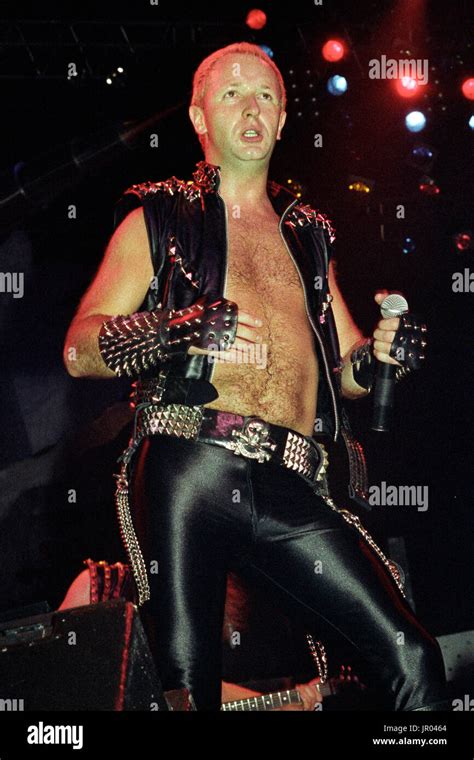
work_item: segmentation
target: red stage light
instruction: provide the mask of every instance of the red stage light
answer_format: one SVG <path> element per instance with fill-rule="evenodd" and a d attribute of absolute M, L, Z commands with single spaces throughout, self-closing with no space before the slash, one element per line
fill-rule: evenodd
<path fill-rule="evenodd" d="M 419 190 L 426 195 L 433 196 L 440 194 L 440 188 L 433 179 L 427 176 L 421 178 L 419 185 Z"/>
<path fill-rule="evenodd" d="M 251 28 L 255 30 L 259 30 L 263 28 L 266 24 L 267 20 L 267 16 L 262 10 L 258 9 L 251 9 L 247 15 L 246 24 Z"/>
<path fill-rule="evenodd" d="M 345 53 L 345 46 L 341 41 L 337 40 L 330 40 L 325 43 L 322 49 L 322 55 L 325 60 L 329 62 L 336 62 L 340 60 L 344 57 Z"/>
<path fill-rule="evenodd" d="M 474 249 L 473 248 L 473 238 L 471 233 L 466 231 L 467 232 L 460 232 L 454 236 L 454 241 L 457 249 L 462 252 Z"/>
<path fill-rule="evenodd" d="M 466 79 L 462 84 L 462 93 L 467 99 L 474 100 L 474 78 L 472 77 Z"/>
<path fill-rule="evenodd" d="M 411 77 L 406 76 L 396 80 L 395 85 L 397 91 L 400 96 L 406 98 L 410 98 L 414 96 L 418 93 L 419 84 L 416 80 Z"/>

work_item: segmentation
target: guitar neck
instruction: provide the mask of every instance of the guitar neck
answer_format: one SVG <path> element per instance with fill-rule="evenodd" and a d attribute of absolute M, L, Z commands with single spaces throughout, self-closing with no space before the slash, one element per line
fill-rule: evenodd
<path fill-rule="evenodd" d="M 289 704 L 300 704 L 302 701 L 301 695 L 296 688 L 291 690 L 281 691 L 224 703 L 220 706 L 222 711 L 264 711 L 277 709 Z M 319 686 L 323 697 L 331 695 L 332 691 L 329 682 Z"/>

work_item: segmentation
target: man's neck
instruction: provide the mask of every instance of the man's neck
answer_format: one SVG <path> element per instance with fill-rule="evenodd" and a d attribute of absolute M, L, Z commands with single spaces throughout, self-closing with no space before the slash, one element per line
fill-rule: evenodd
<path fill-rule="evenodd" d="M 241 162 L 237 167 L 222 161 L 212 160 L 210 156 L 206 156 L 206 161 L 215 165 L 220 165 L 220 180 L 219 193 L 229 207 L 238 206 L 243 209 L 252 209 L 256 211 L 262 211 L 273 208 L 267 192 L 268 166 L 259 167 L 253 162 Z"/>

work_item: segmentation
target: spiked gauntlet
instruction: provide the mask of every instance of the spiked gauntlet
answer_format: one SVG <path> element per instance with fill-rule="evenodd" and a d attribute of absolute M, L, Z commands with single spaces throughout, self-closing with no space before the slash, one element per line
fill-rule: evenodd
<path fill-rule="evenodd" d="M 179 310 L 169 309 L 138 312 L 127 316 L 120 315 L 104 322 L 99 332 L 99 350 L 106 365 L 118 376 L 126 375 L 136 377 L 145 371 L 173 358 L 184 358 L 192 345 L 204 349 L 211 347 L 227 350 L 235 340 L 238 320 L 238 308 L 236 304 L 223 298 L 214 298 L 204 295 L 189 307 Z"/>

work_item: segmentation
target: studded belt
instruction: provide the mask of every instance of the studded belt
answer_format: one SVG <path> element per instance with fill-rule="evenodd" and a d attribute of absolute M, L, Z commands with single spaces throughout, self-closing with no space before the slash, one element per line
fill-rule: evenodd
<path fill-rule="evenodd" d="M 245 416 L 199 406 L 189 406 L 181 404 L 148 404 L 136 410 L 135 433 L 135 440 L 152 435 L 168 435 L 195 441 L 199 441 L 226 448 L 235 454 L 262 463 L 270 461 L 275 462 L 295 472 L 312 485 L 325 483 L 328 460 L 327 452 L 322 444 L 291 429 L 270 423 L 256 416 Z"/>

